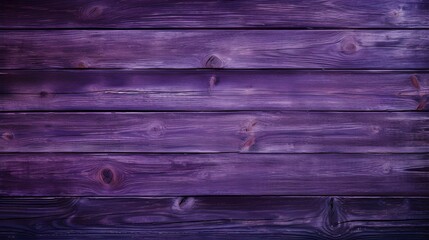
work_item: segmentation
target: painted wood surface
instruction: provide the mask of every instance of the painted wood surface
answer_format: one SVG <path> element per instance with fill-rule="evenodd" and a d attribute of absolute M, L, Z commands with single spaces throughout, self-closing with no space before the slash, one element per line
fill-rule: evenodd
<path fill-rule="evenodd" d="M 94 70 L 81 71 L 77 70 L 59 71 L 0 71 L 0 111 L 55 110 L 132 110 L 155 111 L 165 110 L 184 111 L 265 110 L 339 110 L 380 111 L 429 110 L 429 73 L 424 71 L 420 72 L 410 71 L 292 71 L 278 70 L 272 71 L 238 70 L 234 71 L 202 70 L 198 71 L 188 70 L 167 71 L 163 70 L 144 71 Z"/>
<path fill-rule="evenodd" d="M 204 195 L 351 195 L 369 196 L 388 195 L 399 196 L 415 195 L 429 196 L 429 154 L 189 154 L 35 154 L 1 154 L 0 159 L 0 195 L 5 196 L 151 196 Z"/>
<path fill-rule="evenodd" d="M 122 1 L 104 0 L 90 1 L 80 0 L 68 1 L 40 0 L 29 5 L 26 1 L 2 0 L 0 16 L 0 28 L 7 28 L 249 28 L 310 28 L 314 27 L 347 28 L 427 28 L 429 24 L 429 3 L 424 0 L 311 0 L 304 1 L 296 0 L 280 1 L 282 0 L 222 1 L 209 0 L 201 1 L 162 1 L 156 0 L 134 1 Z"/>
<path fill-rule="evenodd" d="M 19 1 L 5 0 L 0 2 L 0 239 L 184 239 L 250 239 L 342 239 L 429 239 L 429 113 L 429 38 L 429 0 L 331 0 L 177 1 L 133 0 Z"/>
<path fill-rule="evenodd" d="M 116 113 L 6 113 L 0 114 L 0 152 L 194 152 L 249 152 L 272 153 L 352 152 L 429 152 L 429 114 L 421 112 L 290 112 L 213 112 L 209 113 L 187 112 L 132 113 L 128 112 Z"/>
<path fill-rule="evenodd" d="M 429 30 L 310 30 L 306 31 L 294 30 L 148 30 L 119 30 L 115 31 L 99 30 L 86 31 L 72 30 L 57 30 L 55 31 L 0 31 L 0 68 L 5 69 L 83 68 L 250 68 L 256 69 L 297 68 L 352 69 L 429 69 Z"/>
<path fill-rule="evenodd" d="M 6 198 L 0 199 L 0 235 L 7 239 L 21 238 L 58 239 L 78 239 L 84 236 L 93 238 L 118 239 L 125 236 L 140 239 L 144 237 L 151 239 L 175 239 L 179 237 L 187 239 L 241 239 L 245 237 L 249 239 L 423 239 L 429 235 L 427 216 L 429 212 L 429 200 L 425 198 L 407 198 L 391 197 L 387 198 L 333 197 L 231 197 L 217 196 L 213 197 L 140 198 Z"/>

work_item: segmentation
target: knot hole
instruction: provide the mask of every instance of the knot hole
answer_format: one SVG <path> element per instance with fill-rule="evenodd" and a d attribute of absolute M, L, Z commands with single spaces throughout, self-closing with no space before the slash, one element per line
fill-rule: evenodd
<path fill-rule="evenodd" d="M 222 68 L 223 66 L 223 62 L 220 58 L 215 55 L 211 55 L 206 58 L 204 65 L 205 68 Z"/>

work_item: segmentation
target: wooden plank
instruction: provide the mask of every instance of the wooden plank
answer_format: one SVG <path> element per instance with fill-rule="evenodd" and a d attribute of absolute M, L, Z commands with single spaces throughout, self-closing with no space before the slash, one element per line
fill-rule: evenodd
<path fill-rule="evenodd" d="M 429 152 L 429 117 L 428 113 L 410 112 L 291 112 L 212 112 L 200 113 L 194 112 L 118 113 L 0 113 L 0 152 L 6 152 L 263 152 L 267 153 L 358 152 Z"/>
<path fill-rule="evenodd" d="M 423 239 L 429 235 L 429 198 L 365 198 L 343 197 L 217 197 L 138 198 L 41 198 L 37 199 L 27 198 L 0 198 L 0 235 L 6 238 L 80 239 L 84 236 L 94 238 L 116 239 L 126 236 L 140 239 L 145 236 L 151 239 L 176 239 L 180 236 L 189 239 L 221 239 L 240 239 L 244 236 L 248 239 L 260 239 L 264 237 L 268 239 Z"/>
<path fill-rule="evenodd" d="M 90 31 L 67 30 L 63 31 L 0 31 L 0 69 L 47 68 L 244 68 L 283 68 L 368 69 L 429 69 L 429 30 L 310 30 L 306 31 L 294 30 L 238 30 L 234 31 L 216 30 L 119 30 L 115 31 L 97 30 Z"/>
<path fill-rule="evenodd" d="M 347 71 L 239 71 L 217 71 L 213 70 L 201 71 L 176 70 L 168 71 L 121 71 L 117 70 L 57 71 L 7 71 L 0 72 L 0 111 L 55 110 L 184 110 L 202 111 L 221 110 L 358 110 L 362 111 L 373 110 L 429 110 L 428 98 L 429 90 L 429 72 Z"/>
<path fill-rule="evenodd" d="M 419 0 L 363 0 L 359 1 L 349 0 L 313 0 L 305 1 L 293 0 L 283 1 L 279 0 L 225 1 L 206 0 L 202 1 L 159 1 L 155 0 L 135 1 L 122 1 L 106 0 L 88 1 L 84 0 L 64 1 L 43 0 L 31 3 L 11 0 L 2 0 L 0 16 L 0 28 L 7 28 L 245 28 L 249 27 L 268 28 L 277 27 L 296 28 L 318 27 L 349 28 L 427 28 L 429 24 L 429 2 Z"/>
<path fill-rule="evenodd" d="M 366 195 L 429 195 L 429 154 L 190 154 L 72 154 L 0 154 L 0 161 L 0 195 L 5 196 L 164 196 L 191 195 Z"/>

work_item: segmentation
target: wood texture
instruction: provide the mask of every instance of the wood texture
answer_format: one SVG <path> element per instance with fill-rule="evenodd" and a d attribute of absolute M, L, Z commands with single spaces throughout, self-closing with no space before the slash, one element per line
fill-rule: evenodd
<path fill-rule="evenodd" d="M 193 154 L 189 155 L 183 154 L 16 154 L 1 154 L 0 159 L 0 195 L 5 196 L 164 196 L 191 195 L 364 195 L 392 195 L 396 196 L 411 195 L 429 196 L 429 154 Z"/>
<path fill-rule="evenodd" d="M 18 113 L 0 113 L 0 152 L 6 152 L 254 152 L 277 153 L 346 152 L 429 152 L 429 117 L 428 113 L 408 112 L 289 112 L 198 113 L 193 112 L 183 113 L 174 112 L 166 113 Z"/>
<path fill-rule="evenodd" d="M 189 239 L 263 239 L 423 239 L 429 235 L 427 217 L 429 213 L 429 200 L 425 198 L 367 198 L 345 197 L 217 197 L 140 198 L 41 198 L 37 199 L 27 198 L 16 198 L 0 199 L 0 235 L 5 238 L 76 239 L 84 237 L 114 239 L 126 236 L 133 238 L 158 239 L 175 239 L 179 237 Z"/>
<path fill-rule="evenodd" d="M 363 111 L 382 110 L 429 110 L 429 72 L 343 71 L 257 71 L 253 70 L 243 71 L 211 70 L 191 71 L 187 70 L 167 71 L 129 71 L 93 70 L 81 71 L 77 70 L 67 71 L 7 71 L 0 71 L 0 111 L 59 110 L 139 110 L 149 111 L 170 110 L 202 111 L 221 110 L 340 110 L 344 111 L 355 110 Z"/>
<path fill-rule="evenodd" d="M 207 0 L 203 1 L 162 1 L 156 0 L 134 1 L 120 1 L 106 0 L 88 1 L 84 0 L 64 1 L 45 0 L 32 2 L 30 6 L 26 1 L 3 0 L 1 5 L 0 28 L 245 28 L 249 27 L 268 28 L 296 28 L 319 27 L 348 28 L 427 28 L 429 24 L 429 3 L 424 0 L 362 0 L 358 1 L 350 0 L 310 0 L 304 1 L 296 0 L 280 1 L 282 0 L 222 1 Z"/>
<path fill-rule="evenodd" d="M 75 68 L 241 68 L 245 69 L 280 68 L 371 69 L 429 69 L 429 30 L 353 30 L 310 30 L 306 31 L 292 30 L 236 30 L 169 30 L 122 30 L 112 31 L 100 30 L 86 31 L 71 30 L 67 31 L 0 31 L 0 68 L 5 69 Z"/>

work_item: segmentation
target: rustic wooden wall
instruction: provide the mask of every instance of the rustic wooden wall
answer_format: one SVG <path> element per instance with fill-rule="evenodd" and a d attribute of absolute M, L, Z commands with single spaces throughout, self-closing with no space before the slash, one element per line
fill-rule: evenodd
<path fill-rule="evenodd" d="M 154 0 L 132 1 L 96 0 L 56 1 L 52 0 L 30 1 L 3 0 L 0 4 L 0 239 L 429 239 L 429 0 L 338 0 L 166 1 Z"/>

